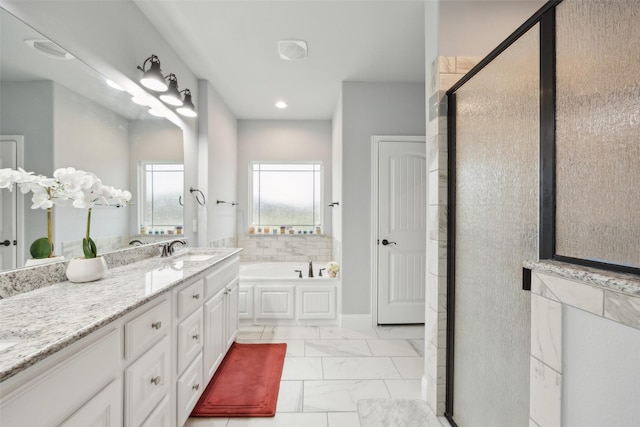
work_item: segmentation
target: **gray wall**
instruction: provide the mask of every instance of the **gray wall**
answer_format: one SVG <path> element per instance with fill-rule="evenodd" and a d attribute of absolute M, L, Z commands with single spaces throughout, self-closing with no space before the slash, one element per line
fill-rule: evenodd
<path fill-rule="evenodd" d="M 207 201 L 206 208 L 198 207 L 198 213 L 199 223 L 207 226 L 200 234 L 200 246 L 206 246 L 211 242 L 235 236 L 237 207 L 226 204 L 217 205 L 215 200 L 236 201 L 237 187 L 238 127 L 237 120 L 214 88 L 207 81 L 199 80 L 200 113 L 199 132 L 199 176 L 200 190 L 207 194 Z"/>
<path fill-rule="evenodd" d="M 342 314 L 371 314 L 371 249 L 374 238 L 371 234 L 371 137 L 375 135 L 425 136 L 425 87 L 423 83 L 378 83 L 344 82 L 342 88 L 342 197 L 340 204 L 342 215 L 342 267 L 343 301 Z"/>
<path fill-rule="evenodd" d="M 321 160 L 324 166 L 324 189 L 323 234 L 332 234 L 330 209 L 326 206 L 331 195 L 331 179 L 332 175 L 331 152 L 331 134 L 332 130 L 330 121 L 300 121 L 240 120 L 239 125 L 238 179 L 238 220 L 237 229 L 238 234 L 248 234 L 248 169 L 249 161 L 255 160 L 262 161 L 312 161 Z"/>
<path fill-rule="evenodd" d="M 24 170 L 51 177 L 54 169 L 53 161 L 54 153 L 54 117 L 53 110 L 54 84 L 50 81 L 40 81 L 36 82 L 3 82 L 0 88 L 0 133 L 6 135 L 24 135 Z M 31 210 L 31 193 L 28 193 L 24 203 L 25 229 L 24 237 L 25 241 L 25 260 L 31 258 L 29 254 L 29 247 L 34 240 L 47 235 L 46 213 L 41 209 Z"/>
<path fill-rule="evenodd" d="M 126 190 L 130 189 L 136 184 L 129 181 L 128 166 L 129 155 L 128 132 L 129 123 L 126 119 L 74 92 L 55 83 L 54 88 L 54 121 L 53 162 L 54 170 L 63 167 L 72 167 L 94 173 L 102 180 L 103 184 Z M 98 207 L 92 210 L 92 219 L 91 234 L 92 238 L 124 236 L 128 235 L 128 221 L 127 208 L 122 209 Z M 86 209 L 56 208 L 54 215 L 54 242 L 81 240 L 84 236 L 87 213 Z"/>
<path fill-rule="evenodd" d="M 173 162 L 184 163 L 184 153 L 182 139 L 182 130 L 165 120 L 136 120 L 129 122 L 129 151 L 128 174 L 130 181 L 129 189 L 132 194 L 132 206 L 126 208 L 129 218 L 129 235 L 136 235 L 140 232 L 139 211 L 139 200 L 138 187 L 140 178 L 139 165 L 141 161 Z"/>

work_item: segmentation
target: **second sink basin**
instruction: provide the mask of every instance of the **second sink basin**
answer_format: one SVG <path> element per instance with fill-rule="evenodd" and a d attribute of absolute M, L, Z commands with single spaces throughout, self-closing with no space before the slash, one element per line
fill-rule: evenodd
<path fill-rule="evenodd" d="M 201 262 L 209 260 L 216 256 L 216 254 L 205 254 L 189 253 L 185 255 L 178 258 L 180 260 L 188 262 Z"/>

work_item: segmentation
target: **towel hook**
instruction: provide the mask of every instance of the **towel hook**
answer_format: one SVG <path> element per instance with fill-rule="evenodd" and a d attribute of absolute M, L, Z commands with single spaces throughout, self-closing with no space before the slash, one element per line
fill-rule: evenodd
<path fill-rule="evenodd" d="M 202 191 L 198 189 L 191 187 L 190 186 L 190 190 L 189 190 L 192 195 L 195 191 L 195 193 L 198 193 L 194 195 L 196 201 L 200 206 L 204 206 L 206 203 L 206 199 Z M 203 198 L 202 199 L 201 201 L 199 197 Z"/>

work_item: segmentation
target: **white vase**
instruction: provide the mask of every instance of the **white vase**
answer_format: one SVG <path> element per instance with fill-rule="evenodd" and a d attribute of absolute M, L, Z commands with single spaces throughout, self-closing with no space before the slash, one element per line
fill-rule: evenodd
<path fill-rule="evenodd" d="M 66 272 L 67 277 L 70 282 L 81 283 L 99 280 L 105 276 L 108 268 L 103 256 L 93 258 L 72 258 L 69 262 Z"/>
<path fill-rule="evenodd" d="M 34 258 L 26 260 L 25 265 L 25 267 L 29 267 L 47 264 L 64 260 L 64 256 L 56 256 L 52 257 L 38 259 L 34 259 Z"/>

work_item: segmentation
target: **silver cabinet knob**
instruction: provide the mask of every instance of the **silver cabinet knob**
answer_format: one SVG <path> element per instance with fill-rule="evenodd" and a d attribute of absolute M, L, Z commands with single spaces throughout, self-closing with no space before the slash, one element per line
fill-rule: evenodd
<path fill-rule="evenodd" d="M 192 297 L 197 300 L 200 298 L 200 294 L 194 294 Z"/>
<path fill-rule="evenodd" d="M 160 383 L 161 379 L 160 375 L 155 377 L 151 378 L 150 382 L 155 385 L 158 385 Z"/>
<path fill-rule="evenodd" d="M 200 387 L 200 386 L 201 385 L 197 384 L 193 386 L 192 385 L 192 389 L 197 391 Z"/>
<path fill-rule="evenodd" d="M 162 324 L 162 322 L 161 321 L 157 321 L 153 323 L 152 322 L 151 326 L 154 330 L 155 329 L 159 330 L 161 328 Z"/>
<path fill-rule="evenodd" d="M 195 340 L 198 340 L 199 338 L 199 334 L 196 334 L 191 337 Z"/>

